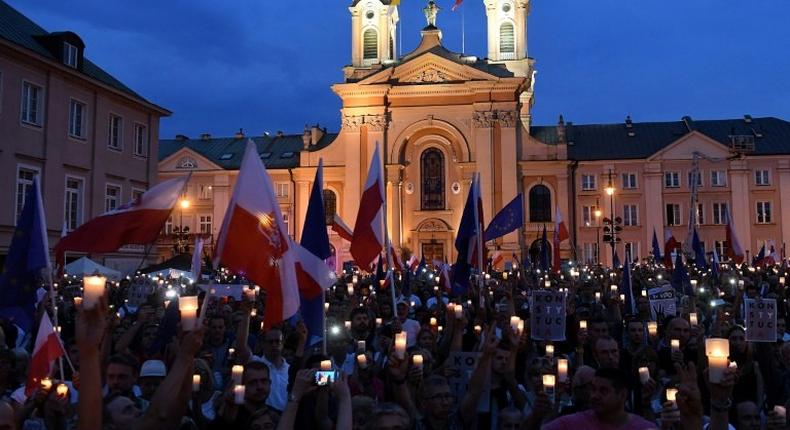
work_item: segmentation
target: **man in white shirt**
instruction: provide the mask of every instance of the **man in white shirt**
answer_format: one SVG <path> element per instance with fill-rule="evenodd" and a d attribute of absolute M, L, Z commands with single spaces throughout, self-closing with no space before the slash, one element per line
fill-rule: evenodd
<path fill-rule="evenodd" d="M 397 317 L 400 323 L 402 330 L 407 333 L 407 347 L 411 347 L 415 345 L 417 340 L 417 336 L 421 328 L 420 324 L 416 321 L 408 318 L 409 312 L 409 303 L 405 301 L 399 301 L 397 304 Z"/>
<path fill-rule="evenodd" d="M 269 367 L 271 384 L 270 392 L 266 404 L 280 411 L 284 410 L 287 403 L 288 395 L 289 365 L 286 360 L 282 357 L 283 345 L 283 334 L 279 329 L 274 328 L 267 331 L 262 337 L 263 357 L 253 356 L 252 361 L 260 361 L 264 363 Z"/>

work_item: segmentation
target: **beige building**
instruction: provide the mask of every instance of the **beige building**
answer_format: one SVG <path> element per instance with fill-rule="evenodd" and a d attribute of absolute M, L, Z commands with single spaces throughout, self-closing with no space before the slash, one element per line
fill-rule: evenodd
<path fill-rule="evenodd" d="M 435 10 L 425 9 L 427 21 L 419 47 L 399 58 L 395 56 L 398 9 L 385 0 L 357 0 L 349 7 L 352 29 L 351 64 L 343 68 L 345 80 L 330 87 L 342 99 L 341 130 L 336 135 L 314 126 L 297 135 L 212 137 L 207 135 L 191 139 L 184 136 L 160 142 L 160 178 L 194 172 L 187 197 L 191 207 L 176 212 L 168 228 L 184 225 L 212 239 L 217 233 L 234 183 L 246 139 L 252 138 L 272 175 L 292 235 L 298 240 L 318 159 L 324 159 L 328 217 L 336 211 L 352 227 L 375 143 L 383 148 L 390 236 L 395 244 L 431 258 L 455 259 L 454 240 L 473 172 L 480 172 L 486 221 L 521 191 L 525 196 L 525 227 L 491 244 L 509 256 L 532 248 L 544 224 L 552 234 L 557 206 L 571 229 L 571 240 L 561 244 L 562 258 L 596 261 L 600 232 L 593 205 L 603 207 L 602 217 L 609 217 L 612 200 L 604 192 L 611 171 L 616 215 L 626 223 L 618 249 L 621 257 L 627 244 L 636 256 L 647 256 L 654 228 L 661 239 L 665 228 L 670 228 L 683 241 L 692 194 L 688 186 L 689 171 L 696 165 L 702 179 L 695 197 L 700 206 L 700 233 L 707 246 L 724 241 L 723 213 L 732 210 L 743 247 L 755 249 L 760 239 L 789 240 L 790 214 L 783 220 L 781 209 L 790 197 L 790 123 L 772 118 L 702 121 L 686 118 L 676 122 L 575 125 L 561 121 L 555 126 L 531 126 L 531 112 L 535 83 L 534 62 L 527 54 L 526 26 L 530 3 L 526 0 L 484 0 L 487 13 L 488 51 L 485 59 L 444 49 Z M 349 259 L 349 245 L 334 234 L 329 236 L 341 262 Z M 610 262 L 609 254 L 601 253 L 603 263 Z M 162 242 L 166 256 L 170 242 Z"/>
<path fill-rule="evenodd" d="M 0 129 L 0 189 L 6 201 L 0 205 L 0 254 L 7 254 L 16 219 L 22 208 L 26 192 L 36 175 L 40 175 L 50 246 L 54 246 L 64 230 L 72 230 L 93 217 L 127 202 L 156 182 L 159 119 L 171 113 L 148 101 L 83 56 L 87 45 L 73 32 L 48 32 L 0 0 Z M 143 255 L 142 248 L 130 247 L 112 255 L 95 256 L 101 263 L 118 268 L 137 267 Z"/>

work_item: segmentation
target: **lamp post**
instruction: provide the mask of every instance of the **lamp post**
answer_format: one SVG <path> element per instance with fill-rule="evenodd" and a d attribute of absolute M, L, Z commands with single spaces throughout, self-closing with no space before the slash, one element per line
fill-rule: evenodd
<path fill-rule="evenodd" d="M 602 212 L 599 205 L 599 201 L 596 201 L 596 208 L 594 214 L 596 221 L 596 264 L 600 266 L 600 240 L 601 220 Z"/>
<path fill-rule="evenodd" d="M 176 240 L 175 249 L 177 253 L 184 253 L 188 251 L 188 241 L 190 228 L 183 225 L 183 212 L 190 207 L 190 202 L 187 198 L 182 198 L 179 202 L 180 214 L 179 227 L 175 228 L 174 232 L 176 235 Z"/>
<path fill-rule="evenodd" d="M 612 172 L 610 168 L 608 176 L 608 184 L 605 190 L 606 194 L 610 197 L 610 218 L 605 218 L 603 223 L 607 224 L 604 228 L 603 240 L 610 243 L 611 249 L 612 262 L 614 266 L 616 248 L 616 243 L 621 241 L 619 235 L 622 230 L 621 224 L 622 220 L 621 218 L 615 216 L 614 200 L 614 195 L 616 190 L 613 184 L 612 177 Z"/>

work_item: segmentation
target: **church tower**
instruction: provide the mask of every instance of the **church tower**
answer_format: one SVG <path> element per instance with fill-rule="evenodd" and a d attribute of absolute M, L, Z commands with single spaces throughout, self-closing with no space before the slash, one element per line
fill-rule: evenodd
<path fill-rule="evenodd" d="M 351 68 L 356 69 L 364 68 L 369 69 L 395 61 L 397 57 L 397 36 L 396 32 L 399 19 L 397 6 L 391 4 L 393 0 L 355 0 L 349 8 L 352 20 L 352 57 Z"/>

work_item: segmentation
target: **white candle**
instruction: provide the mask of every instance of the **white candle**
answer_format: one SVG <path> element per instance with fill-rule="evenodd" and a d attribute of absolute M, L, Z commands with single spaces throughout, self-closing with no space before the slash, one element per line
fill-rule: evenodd
<path fill-rule="evenodd" d="M 544 389 L 549 389 L 549 388 L 553 390 L 556 384 L 556 380 L 555 375 L 551 374 L 543 374 L 542 378 Z"/>
<path fill-rule="evenodd" d="M 367 358 L 365 354 L 358 354 L 357 357 L 357 362 L 360 368 L 362 369 L 366 369 L 367 367 Z"/>
<path fill-rule="evenodd" d="M 550 288 L 551 286 L 551 282 L 550 280 L 546 280 L 544 283 L 544 287 L 546 288 Z"/>
<path fill-rule="evenodd" d="M 184 309 L 180 311 L 181 319 L 181 326 L 184 331 L 193 331 L 195 328 L 197 320 L 197 309 Z"/>
<path fill-rule="evenodd" d="M 49 391 L 52 387 L 53 383 L 51 379 L 49 378 L 45 378 L 41 380 L 41 386 L 45 391 Z"/>
<path fill-rule="evenodd" d="M 615 295 L 617 293 L 618 289 L 617 285 L 611 285 L 610 287 L 612 295 Z"/>
<path fill-rule="evenodd" d="M 94 308 L 98 303 L 99 299 L 104 293 L 106 282 L 106 278 L 98 276 L 88 276 L 83 279 L 83 303 L 84 309 L 89 310 Z"/>
<path fill-rule="evenodd" d="M 723 374 L 728 365 L 729 347 L 729 343 L 728 339 L 714 338 L 706 339 L 705 348 L 709 363 L 709 378 L 712 383 L 720 383 L 723 377 Z"/>
<path fill-rule="evenodd" d="M 697 326 L 698 324 L 698 318 L 697 313 L 690 313 L 689 316 L 690 324 L 693 326 Z"/>
<path fill-rule="evenodd" d="M 669 401 L 675 403 L 678 390 L 674 388 L 667 388 L 666 391 L 666 395 L 667 401 Z"/>
<path fill-rule="evenodd" d="M 459 320 L 463 319 L 463 315 L 464 309 L 463 311 L 463 306 L 459 304 L 458 304 L 454 306 L 455 317 L 458 321 Z"/>
<path fill-rule="evenodd" d="M 679 352 L 680 350 L 680 341 L 677 339 L 671 339 L 671 349 L 672 353 Z"/>
<path fill-rule="evenodd" d="M 236 405 L 240 405 L 244 403 L 245 393 L 245 386 L 243 385 L 235 385 L 234 388 L 234 402 Z"/>
<path fill-rule="evenodd" d="M 422 369 L 423 365 L 423 356 L 420 354 L 416 354 L 412 356 L 413 365 L 417 368 Z"/>
<path fill-rule="evenodd" d="M 376 318 L 375 321 L 375 323 L 377 327 L 381 326 L 383 322 L 382 318 Z"/>
<path fill-rule="evenodd" d="M 322 360 L 320 363 L 320 370 L 323 371 L 330 371 L 332 367 L 332 365 L 331 360 Z"/>
<path fill-rule="evenodd" d="M 735 361 L 733 361 L 729 363 L 729 368 L 736 369 L 738 368 L 737 362 Z"/>
<path fill-rule="evenodd" d="M 587 328 L 587 322 L 586 320 L 583 320 L 579 321 L 579 329 L 584 330 L 588 329 Z"/>
<path fill-rule="evenodd" d="M 782 418 L 786 418 L 786 408 L 782 406 L 778 405 L 775 405 L 773 410 L 777 416 L 781 417 Z"/>
<path fill-rule="evenodd" d="M 601 298 L 601 293 L 599 292 L 595 292 L 595 300 L 600 302 Z"/>
<path fill-rule="evenodd" d="M 657 322 L 653 321 L 649 321 L 648 320 L 647 325 L 649 336 L 653 337 L 657 336 L 657 331 L 658 329 Z"/>
<path fill-rule="evenodd" d="M 395 348 L 396 354 L 400 359 L 404 359 L 405 355 L 407 339 L 407 332 L 401 332 L 396 334 L 395 339 Z"/>
<path fill-rule="evenodd" d="M 517 328 L 517 335 L 520 336 L 524 333 L 524 324 L 525 324 L 524 320 L 519 320 Z"/>
<path fill-rule="evenodd" d="M 64 398 L 67 396 L 68 392 L 68 386 L 62 383 L 57 385 L 56 392 L 58 397 Z"/>
<path fill-rule="evenodd" d="M 649 381 L 650 377 L 649 367 L 640 367 L 639 370 L 639 376 L 641 384 L 645 384 Z"/>
<path fill-rule="evenodd" d="M 552 358 L 554 354 L 554 346 L 550 344 L 547 344 L 545 348 L 545 354 L 547 358 Z"/>
<path fill-rule="evenodd" d="M 476 335 L 480 335 L 482 332 L 482 327 L 480 325 L 476 325 L 475 324 L 474 329 Z"/>
<path fill-rule="evenodd" d="M 503 280 L 507 280 L 508 278 L 508 274 L 507 272 L 503 272 Z"/>
<path fill-rule="evenodd" d="M 510 324 L 511 330 L 517 333 L 518 331 L 518 323 L 520 320 L 521 319 L 517 316 L 512 316 L 510 320 Z"/>
<path fill-rule="evenodd" d="M 231 371 L 232 369 L 232 378 L 234 385 L 241 385 L 242 381 L 243 371 L 244 369 L 242 365 L 233 365 Z"/>
<path fill-rule="evenodd" d="M 353 296 L 354 294 L 354 285 L 353 283 L 349 283 L 348 282 L 347 287 L 348 296 Z"/>
<path fill-rule="evenodd" d="M 351 330 L 351 321 L 348 321 L 348 320 L 344 322 L 345 329 L 347 330 Z"/>
<path fill-rule="evenodd" d="M 75 307 L 81 307 L 83 302 L 83 298 L 81 297 L 74 297 L 73 300 Z"/>
<path fill-rule="evenodd" d="M 431 317 L 430 320 L 430 325 L 434 327 L 438 325 L 437 319 L 435 317 Z"/>
<path fill-rule="evenodd" d="M 233 358 L 234 352 L 235 354 L 235 348 L 232 348 L 232 347 L 228 349 L 228 354 L 230 358 Z"/>
<path fill-rule="evenodd" d="M 193 379 L 192 392 L 196 392 L 200 391 L 201 379 L 201 375 L 199 374 L 195 374 L 193 375 Z"/>
<path fill-rule="evenodd" d="M 715 383 L 721 383 L 723 376 L 724 371 L 727 367 L 728 363 L 727 357 L 708 356 L 709 368 L 709 376 L 710 382 Z"/>
<path fill-rule="evenodd" d="M 441 334 L 443 330 L 443 326 L 439 325 L 437 328 L 438 333 L 440 333 Z"/>
<path fill-rule="evenodd" d="M 785 280 L 787 279 L 783 276 L 784 277 L 779 277 L 779 282 L 781 285 L 785 285 Z"/>
<path fill-rule="evenodd" d="M 357 275 L 353 275 L 352 278 L 352 283 L 355 284 L 358 282 L 358 277 Z"/>
<path fill-rule="evenodd" d="M 330 303 L 326 302 L 324 304 L 324 308 L 325 312 L 328 312 L 329 311 Z"/>
<path fill-rule="evenodd" d="M 643 289 L 641 292 L 642 297 L 647 297 L 647 291 Z"/>
<path fill-rule="evenodd" d="M 557 363 L 558 377 L 559 382 L 567 382 L 568 378 L 568 359 L 558 359 Z"/>

